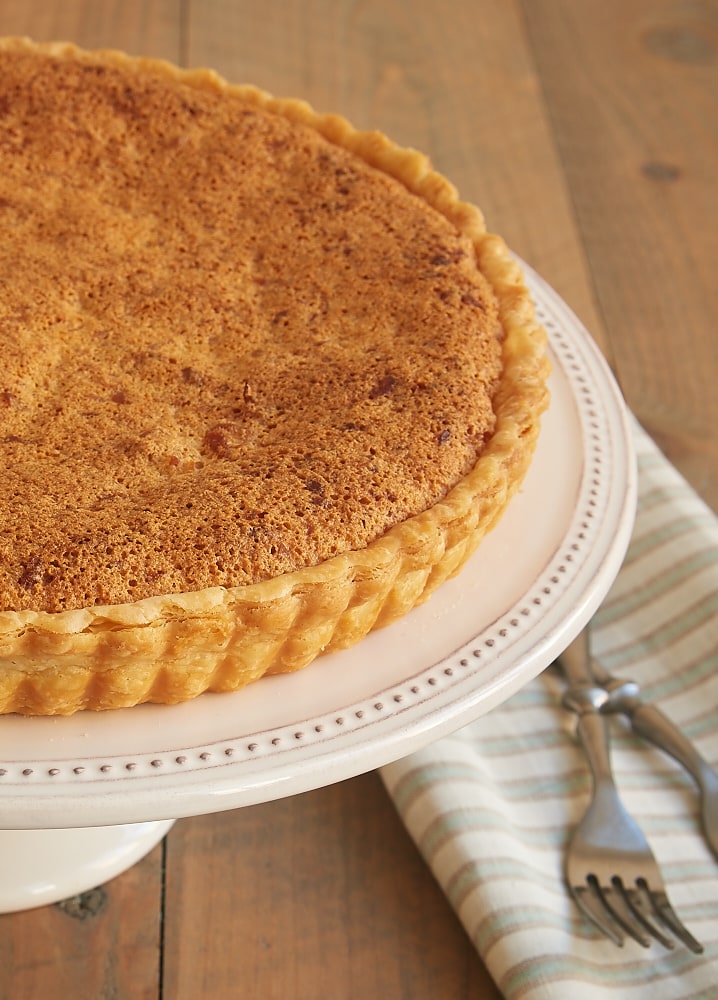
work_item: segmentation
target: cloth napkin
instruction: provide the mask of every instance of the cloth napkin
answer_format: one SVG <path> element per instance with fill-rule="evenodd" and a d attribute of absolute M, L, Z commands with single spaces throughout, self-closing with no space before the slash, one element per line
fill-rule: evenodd
<path fill-rule="evenodd" d="M 591 785 L 587 763 L 575 736 L 575 718 L 559 704 L 565 684 L 553 665 L 506 703 L 455 734 L 382 769 L 382 779 L 410 833 L 456 911 L 502 994 L 510 1000 L 585 1000 L 647 998 L 654 1000 L 716 1000 L 718 996 L 718 863 L 701 838 L 696 790 L 691 778 L 666 755 L 638 739 L 621 719 L 611 717 L 612 759 L 622 800 L 646 833 L 664 875 L 672 906 L 706 951 L 697 957 L 680 944 L 671 952 L 654 942 L 648 950 L 629 939 L 621 949 L 603 937 L 577 910 L 563 883 L 562 858 L 568 839 L 588 803 Z M 591 646 L 598 660 L 612 673 L 639 681 L 645 700 L 657 702 L 711 763 L 718 765 L 718 520 L 636 424 L 635 439 L 639 469 L 639 504 L 632 541 L 621 571 L 594 621 Z"/>

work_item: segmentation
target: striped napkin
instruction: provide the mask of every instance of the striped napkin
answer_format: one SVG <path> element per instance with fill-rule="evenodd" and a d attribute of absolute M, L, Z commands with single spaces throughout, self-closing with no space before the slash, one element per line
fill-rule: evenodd
<path fill-rule="evenodd" d="M 649 951 L 629 940 L 621 950 L 607 940 L 576 910 L 563 885 L 562 855 L 571 832 L 587 805 L 591 784 L 587 764 L 574 735 L 575 718 L 560 706 L 564 683 L 553 666 L 506 703 L 459 732 L 382 769 L 382 778 L 405 824 L 459 916 L 502 994 L 510 1000 L 585 1000 L 647 998 L 654 1000 L 716 1000 L 718 996 L 718 864 L 701 838 L 693 781 L 668 756 L 636 739 L 622 719 L 611 718 L 613 762 L 622 799 L 644 829 L 663 872 L 673 906 L 706 951 L 697 957 L 680 944 L 671 952 L 654 943 Z M 606 670 L 639 681 L 646 700 L 656 701 L 693 741 L 708 760 L 718 765 L 718 520 L 636 424 L 635 435 L 639 469 L 639 507 L 632 541 L 621 571 L 594 622 L 593 651 Z"/>

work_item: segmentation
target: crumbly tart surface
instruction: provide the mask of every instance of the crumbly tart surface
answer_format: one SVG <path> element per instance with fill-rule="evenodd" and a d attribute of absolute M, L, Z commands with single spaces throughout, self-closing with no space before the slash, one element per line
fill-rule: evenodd
<path fill-rule="evenodd" d="M 161 62 L 8 38 L 0 43 L 0 217 L 4 228 L 0 254 L 0 448 L 5 472 L 0 487 L 0 711 L 47 714 L 185 700 L 207 690 L 233 690 L 269 672 L 299 669 L 323 651 L 345 647 L 411 609 L 460 566 L 499 517 L 528 467 L 547 400 L 545 344 L 517 266 L 498 237 L 486 233 L 480 211 L 463 203 L 423 156 L 293 100 L 279 100 L 250 87 L 233 87 L 208 71 L 183 71 Z"/>

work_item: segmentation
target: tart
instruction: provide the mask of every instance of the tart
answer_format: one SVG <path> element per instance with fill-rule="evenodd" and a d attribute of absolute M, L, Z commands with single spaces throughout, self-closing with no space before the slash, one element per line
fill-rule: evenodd
<path fill-rule="evenodd" d="M 487 232 L 480 210 L 463 202 L 426 157 L 297 100 L 280 100 L 252 87 L 231 85 L 209 71 L 185 71 L 164 62 L 18 39 L 0 41 L 0 214 L 4 236 L 0 254 L 0 456 L 0 713 L 48 714 L 185 701 L 207 691 L 234 691 L 264 675 L 301 669 L 322 653 L 343 648 L 405 614 L 458 571 L 505 509 L 530 464 L 548 396 L 545 339 L 517 264 L 500 237 Z"/>

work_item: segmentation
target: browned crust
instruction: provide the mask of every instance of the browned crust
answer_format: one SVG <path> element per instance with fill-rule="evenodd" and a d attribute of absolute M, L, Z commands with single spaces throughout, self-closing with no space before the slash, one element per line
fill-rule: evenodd
<path fill-rule="evenodd" d="M 321 135 L 395 178 L 440 212 L 473 241 L 480 269 L 494 289 L 504 330 L 502 380 L 495 398 L 496 429 L 474 468 L 443 500 L 424 513 L 411 517 L 365 548 L 264 582 L 235 588 L 212 588 L 192 593 L 148 598 L 136 602 L 52 613 L 33 611 L 0 611 L 0 711 L 34 714 L 67 714 L 77 710 L 115 708 L 144 702 L 179 703 L 206 691 L 232 691 L 264 675 L 300 669 L 321 653 L 350 646 L 376 627 L 388 624 L 428 597 L 439 584 L 457 572 L 500 517 L 525 475 L 538 438 L 540 417 L 548 402 L 545 335 L 536 318 L 519 266 L 500 237 L 486 232 L 480 210 L 459 200 L 452 184 L 434 171 L 424 155 L 398 146 L 377 132 L 358 132 L 340 116 L 316 114 L 304 101 L 278 99 L 252 87 L 230 85 L 208 70 L 184 71 L 161 61 L 133 59 L 119 52 L 85 53 L 66 43 L 37 46 L 25 39 L 6 39 L 0 48 L 31 49 L 126 65 L 144 66 L 195 87 L 238 92 L 247 100 L 316 129 Z"/>

